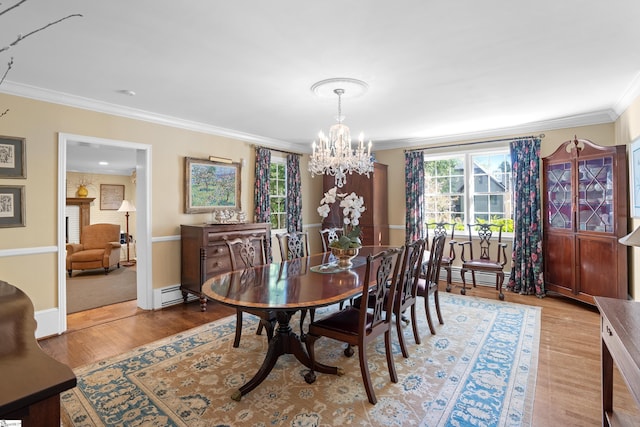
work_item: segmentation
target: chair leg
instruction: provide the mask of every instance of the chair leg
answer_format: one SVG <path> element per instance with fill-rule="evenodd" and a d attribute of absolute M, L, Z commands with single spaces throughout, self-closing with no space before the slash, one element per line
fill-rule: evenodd
<path fill-rule="evenodd" d="M 440 308 L 439 301 L 439 292 L 437 288 L 436 288 L 433 294 L 434 296 L 434 304 L 436 309 L 436 313 L 438 318 L 438 320 L 441 325 L 444 324 L 443 319 Z"/>
<path fill-rule="evenodd" d="M 109 267 L 105 267 L 104 269 L 104 273 L 106 276 L 109 272 Z"/>
<path fill-rule="evenodd" d="M 242 319 L 243 315 L 241 310 L 236 310 L 236 326 L 235 337 L 233 347 L 235 348 L 239 347 L 240 339 L 241 339 L 242 327 Z"/>
<path fill-rule="evenodd" d="M 307 314 L 307 309 L 302 309 L 300 313 L 300 338 L 303 342 L 305 340 L 306 336 L 306 335 L 304 332 L 303 324 Z"/>
<path fill-rule="evenodd" d="M 416 307 L 415 302 L 411 307 L 411 316 L 412 326 L 414 337 L 416 344 L 421 344 L 421 342 L 417 325 Z"/>
<path fill-rule="evenodd" d="M 460 271 L 462 283 L 463 286 L 461 290 L 460 291 L 461 294 L 464 295 L 466 294 L 466 284 L 465 275 L 467 271 L 467 269 L 462 268 Z"/>
<path fill-rule="evenodd" d="M 497 280 L 496 287 L 498 291 L 498 295 L 500 300 L 504 300 L 504 295 L 502 291 L 502 289 L 504 278 L 504 273 L 502 272 L 498 272 L 496 280 Z"/>
<path fill-rule="evenodd" d="M 433 324 L 429 307 L 429 294 L 427 293 L 424 298 L 425 304 L 425 309 L 429 328 L 432 335 L 436 335 L 436 331 L 433 325 Z"/>
<path fill-rule="evenodd" d="M 472 278 L 473 287 L 475 288 L 476 286 L 476 281 L 475 270 L 471 270 Z"/>
<path fill-rule="evenodd" d="M 361 374 L 369 402 L 374 405 L 378 402 L 377 401 L 374 391 L 372 383 L 368 366 L 366 354 L 366 350 L 365 350 L 362 345 L 359 349 L 359 358 L 360 364 Z"/>
<path fill-rule="evenodd" d="M 403 316 L 400 314 L 401 315 L 397 315 L 395 321 L 397 334 L 401 349 L 403 357 L 408 359 L 409 355 L 408 351 L 403 334 L 401 325 L 403 320 L 399 317 Z"/>
<path fill-rule="evenodd" d="M 263 330 L 264 326 L 262 322 L 261 321 L 258 325 L 256 332 L 256 335 L 261 335 Z"/>
<path fill-rule="evenodd" d="M 70 277 L 72 277 L 72 271 L 70 268 L 69 270 L 67 270 L 69 278 Z"/>
<path fill-rule="evenodd" d="M 446 292 L 450 292 L 452 288 L 452 279 L 451 266 L 449 265 L 445 267 L 445 269 L 447 273 L 447 279 Z"/>
<path fill-rule="evenodd" d="M 391 331 L 389 328 L 385 333 L 385 342 L 387 363 L 389 371 L 391 381 L 397 384 L 398 380 L 397 373 L 395 369 L 395 365 L 392 350 L 392 342 Z"/>

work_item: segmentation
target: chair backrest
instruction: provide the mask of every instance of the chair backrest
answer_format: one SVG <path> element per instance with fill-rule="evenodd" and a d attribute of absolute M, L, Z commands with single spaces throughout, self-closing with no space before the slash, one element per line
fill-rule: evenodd
<path fill-rule="evenodd" d="M 422 260 L 424 255 L 426 243 L 424 239 L 420 239 L 405 245 L 404 250 L 397 288 L 396 297 L 394 308 L 396 315 L 404 310 L 406 306 L 410 306 L 412 302 L 416 297 L 416 286 L 421 273 Z"/>
<path fill-rule="evenodd" d="M 308 232 L 293 232 L 289 233 L 276 234 L 279 243 L 281 258 L 283 261 L 298 258 L 306 257 L 310 254 Z"/>
<path fill-rule="evenodd" d="M 328 252 L 330 243 L 334 241 L 339 240 L 343 233 L 343 229 L 337 227 L 335 228 L 331 228 L 323 229 L 319 230 L 322 240 L 323 248 L 323 252 Z"/>
<path fill-rule="evenodd" d="M 474 230 L 476 231 L 479 242 L 480 254 L 478 259 L 491 260 L 490 249 L 492 241 L 496 243 L 496 261 L 501 263 L 501 240 L 503 224 L 481 223 L 477 223 L 475 224 L 468 224 L 469 242 L 473 241 L 472 235 Z M 469 245 L 470 251 L 471 259 L 476 259 L 473 255 L 473 245 Z M 497 239 L 494 234 L 497 230 Z"/>
<path fill-rule="evenodd" d="M 84 226 L 81 233 L 80 241 L 85 249 L 104 249 L 106 244 L 110 242 L 120 243 L 120 225 L 116 224 L 111 224 L 101 223 L 99 224 L 95 224 Z"/>
<path fill-rule="evenodd" d="M 225 240 L 229 252 L 232 270 L 242 269 L 265 264 L 266 262 L 265 241 L 264 236 L 251 236 L 249 237 L 242 237 L 231 240 Z M 242 262 L 242 265 L 238 261 L 238 256 Z"/>
<path fill-rule="evenodd" d="M 422 269 L 423 273 L 421 277 L 425 280 L 427 290 L 433 286 L 437 286 L 439 279 L 442 259 L 444 251 L 444 247 L 446 240 L 446 235 L 436 235 L 431 242 L 431 249 L 429 252 L 429 259 L 425 265 L 424 263 Z"/>
<path fill-rule="evenodd" d="M 389 249 L 367 257 L 365 279 L 363 283 L 362 295 L 368 295 L 368 298 L 363 298 L 363 303 L 368 300 L 368 310 L 360 310 L 359 319 L 359 329 L 361 333 L 376 336 L 384 330 L 389 327 L 392 317 L 393 305 L 402 262 L 401 258 L 405 247 Z M 375 277 L 375 283 L 371 282 Z"/>
<path fill-rule="evenodd" d="M 456 257 L 455 247 L 457 242 L 455 240 L 455 229 L 456 225 L 455 223 L 441 222 L 431 222 L 425 224 L 425 232 L 426 250 L 430 250 L 430 237 L 434 237 L 436 236 L 443 235 L 450 238 L 449 247 L 448 264 L 452 264 Z"/>

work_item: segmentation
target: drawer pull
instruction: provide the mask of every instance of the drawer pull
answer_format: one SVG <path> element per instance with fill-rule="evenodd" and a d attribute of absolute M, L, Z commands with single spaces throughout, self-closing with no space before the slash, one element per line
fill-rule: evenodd
<path fill-rule="evenodd" d="M 613 334 L 612 330 L 610 328 L 608 324 L 606 327 L 606 331 L 609 336 L 612 336 Z"/>

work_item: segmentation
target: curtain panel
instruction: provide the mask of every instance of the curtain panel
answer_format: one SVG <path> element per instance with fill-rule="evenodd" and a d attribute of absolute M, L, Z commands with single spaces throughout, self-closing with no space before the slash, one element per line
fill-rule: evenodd
<path fill-rule="evenodd" d="M 287 187 L 286 213 L 287 232 L 302 232 L 302 209 L 301 186 L 301 179 L 299 163 L 299 156 L 294 154 L 288 154 L 286 159 Z"/>
<path fill-rule="evenodd" d="M 534 294 L 540 297 L 545 296 L 543 270 L 542 235 L 540 189 L 540 138 L 514 139 L 510 144 L 512 167 L 513 197 L 514 211 L 514 233 L 512 259 L 512 268 L 507 288 L 512 291 L 527 295 Z"/>
<path fill-rule="evenodd" d="M 256 150 L 255 175 L 254 206 L 255 206 L 254 221 L 262 223 L 270 223 L 270 171 L 271 150 L 259 147 Z M 270 263 L 272 259 L 272 256 L 270 240 L 270 236 L 267 236 L 268 240 L 266 258 Z"/>
<path fill-rule="evenodd" d="M 421 150 L 420 151 L 405 152 L 405 180 L 406 214 L 406 220 L 405 241 L 408 243 L 423 238 L 424 216 L 424 154 Z"/>

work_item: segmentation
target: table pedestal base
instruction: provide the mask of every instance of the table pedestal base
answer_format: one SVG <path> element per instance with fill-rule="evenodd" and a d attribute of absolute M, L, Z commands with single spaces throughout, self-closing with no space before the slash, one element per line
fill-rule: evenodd
<path fill-rule="evenodd" d="M 297 360 L 310 369 L 312 368 L 311 360 L 306 352 L 300 339 L 293 331 L 289 323 L 291 317 L 297 310 L 292 311 L 280 311 L 276 313 L 278 326 L 272 339 L 269 344 L 267 353 L 262 365 L 254 377 L 237 390 L 231 397 L 233 400 L 240 401 L 242 396 L 246 394 L 255 388 L 264 381 L 273 368 L 280 355 L 287 354 L 293 354 Z M 339 368 L 316 363 L 312 370 L 328 374 L 342 375 L 343 371 Z"/>

